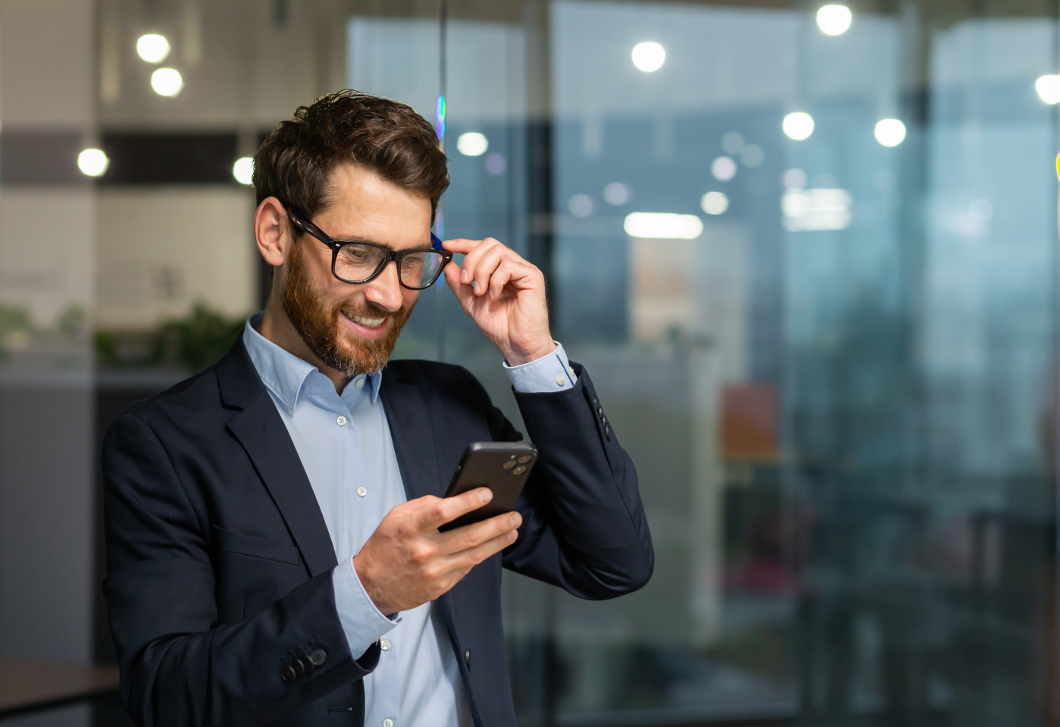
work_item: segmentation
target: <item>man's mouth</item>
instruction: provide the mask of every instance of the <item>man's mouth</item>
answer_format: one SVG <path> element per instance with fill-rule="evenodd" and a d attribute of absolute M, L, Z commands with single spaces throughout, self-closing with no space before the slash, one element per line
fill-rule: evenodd
<path fill-rule="evenodd" d="M 380 326 L 385 322 L 386 318 L 371 318 L 359 315 L 347 313 L 346 311 L 342 311 L 343 315 L 354 322 L 367 328 L 376 328 Z"/>

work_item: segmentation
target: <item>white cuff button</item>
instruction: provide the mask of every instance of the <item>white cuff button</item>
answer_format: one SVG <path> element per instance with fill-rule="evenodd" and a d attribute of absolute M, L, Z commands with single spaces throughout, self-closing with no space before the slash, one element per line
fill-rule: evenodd
<path fill-rule="evenodd" d="M 557 376 L 556 381 L 557 385 L 561 387 L 566 385 L 566 379 L 564 376 L 560 375 L 561 376 Z"/>
<path fill-rule="evenodd" d="M 337 417 L 336 422 L 339 426 L 344 426 L 346 425 L 348 420 L 346 416 L 341 415 Z"/>
<path fill-rule="evenodd" d="M 382 722 L 382 727 L 393 727 L 394 723 L 392 719 L 390 718 L 385 718 Z"/>
<path fill-rule="evenodd" d="M 380 647 L 382 651 L 389 651 L 391 646 L 391 642 L 385 638 L 380 641 Z"/>
<path fill-rule="evenodd" d="M 362 486 L 357 488 L 356 492 L 359 497 L 365 497 L 367 493 L 367 489 Z"/>

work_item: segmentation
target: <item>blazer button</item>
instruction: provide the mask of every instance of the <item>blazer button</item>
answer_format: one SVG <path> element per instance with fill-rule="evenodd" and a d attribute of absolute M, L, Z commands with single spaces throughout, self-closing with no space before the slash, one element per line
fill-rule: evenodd
<path fill-rule="evenodd" d="M 315 667 L 319 667 L 325 663 L 327 655 L 323 649 L 316 649 L 308 655 L 308 659 Z"/>
<path fill-rule="evenodd" d="M 609 425 L 605 423 L 604 430 L 605 436 L 608 442 L 611 440 L 611 429 Z"/>
<path fill-rule="evenodd" d="M 469 648 L 465 650 L 464 654 L 464 658 L 465 664 L 467 669 L 470 669 L 471 661 L 471 651 Z"/>
<path fill-rule="evenodd" d="M 297 677 L 301 676 L 305 673 L 306 669 L 305 663 L 301 659 L 295 658 L 292 663 L 293 668 Z"/>
<path fill-rule="evenodd" d="M 297 674 L 294 669 L 290 666 L 285 666 L 283 669 L 281 674 L 283 681 L 288 682 L 293 682 L 297 678 Z"/>

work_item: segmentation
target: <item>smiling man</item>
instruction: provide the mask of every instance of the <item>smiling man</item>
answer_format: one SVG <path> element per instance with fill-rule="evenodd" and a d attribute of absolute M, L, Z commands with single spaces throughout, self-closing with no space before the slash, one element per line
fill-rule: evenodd
<path fill-rule="evenodd" d="M 266 310 L 249 318 L 243 334 L 217 365 L 118 416 L 106 435 L 103 458 L 108 575 L 103 584 L 122 673 L 122 695 L 130 715 L 140 725 L 371 725 L 375 727 L 515 726 L 499 608 L 502 566 L 553 584 L 583 598 L 603 600 L 643 587 L 653 570 L 653 551 L 633 465 L 619 444 L 586 371 L 565 356 L 549 333 L 544 281 L 539 270 L 495 239 L 438 241 L 430 233 L 438 201 L 449 182 L 431 125 L 405 105 L 347 90 L 321 98 L 276 127 L 255 156 L 255 235 L 259 251 L 275 272 Z M 419 294 L 443 275 L 466 313 L 500 352 L 539 460 L 514 511 L 441 533 L 438 527 L 489 502 L 490 491 L 482 487 L 452 498 L 441 497 L 464 448 L 471 442 L 521 439 L 469 372 L 453 365 L 388 359 Z"/>

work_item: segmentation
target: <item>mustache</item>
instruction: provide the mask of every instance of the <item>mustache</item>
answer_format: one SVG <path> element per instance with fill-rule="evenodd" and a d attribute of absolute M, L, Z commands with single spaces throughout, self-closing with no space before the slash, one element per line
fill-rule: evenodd
<path fill-rule="evenodd" d="M 366 301 L 360 305 L 348 304 L 340 304 L 335 307 L 335 313 L 343 312 L 370 318 L 388 318 L 400 315 L 404 307 L 391 311 L 369 301 Z"/>

